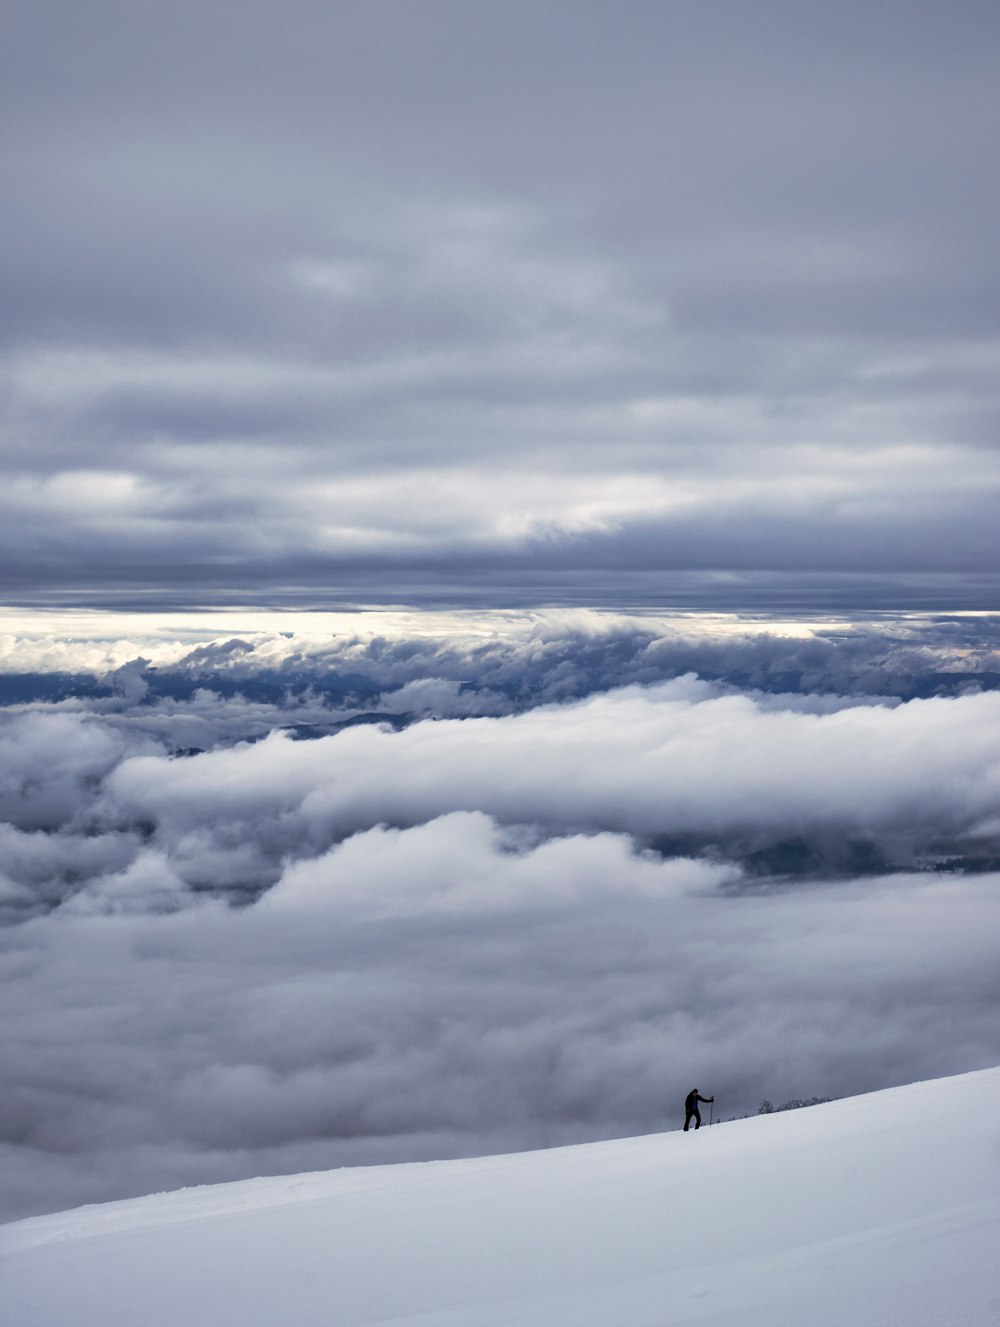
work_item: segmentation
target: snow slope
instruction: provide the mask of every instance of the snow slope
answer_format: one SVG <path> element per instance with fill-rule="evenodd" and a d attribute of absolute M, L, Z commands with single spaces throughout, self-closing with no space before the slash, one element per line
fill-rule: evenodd
<path fill-rule="evenodd" d="M 985 1327 L 1000 1324 L 1000 1068 L 714 1127 L 526 1154 L 270 1178 L 164 1194 L 23 1221 L 0 1228 L 0 1320 L 14 1327 L 305 1327 L 502 1327 L 664 1327 L 667 1323 L 767 1327 L 801 1323 L 816 1327 Z"/>

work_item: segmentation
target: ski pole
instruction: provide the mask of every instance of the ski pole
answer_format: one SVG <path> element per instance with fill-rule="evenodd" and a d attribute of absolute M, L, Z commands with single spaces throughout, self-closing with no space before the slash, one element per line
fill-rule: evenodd
<path fill-rule="evenodd" d="M 714 1109 L 714 1100 L 710 1104 L 710 1128 L 713 1123 Z"/>

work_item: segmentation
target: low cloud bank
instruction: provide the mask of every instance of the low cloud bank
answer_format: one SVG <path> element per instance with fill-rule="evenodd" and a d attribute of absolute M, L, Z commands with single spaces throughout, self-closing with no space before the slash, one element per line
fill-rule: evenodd
<path fill-rule="evenodd" d="M 631 687 L 500 717 L 349 724 L 305 742 L 268 725 L 271 709 L 205 696 L 192 709 L 152 706 L 142 715 L 50 710 L 9 713 L 0 733 L 0 807 L 8 851 L 2 881 L 4 911 L 14 918 L 66 899 L 95 911 L 183 904 L 185 897 L 207 890 L 246 901 L 276 883 L 287 863 L 315 858 L 337 843 L 379 825 L 412 827 L 457 811 L 480 812 L 536 841 L 563 835 L 628 834 L 640 849 L 740 864 L 749 876 L 854 874 L 932 866 L 992 869 L 1000 862 L 1000 755 L 994 738 L 1000 718 L 1000 692 L 879 704 L 845 698 L 738 694 L 688 676 L 653 687 Z M 127 884 L 155 856 L 174 882 L 166 894 Z M 260 741 L 233 741 L 249 724 L 268 731 Z"/>
<path fill-rule="evenodd" d="M 871 842 L 897 862 L 958 842 L 994 845 L 1000 764 L 994 733 L 1000 717 L 1000 693 L 883 706 L 857 705 L 814 714 L 801 698 L 781 709 L 745 696 L 722 695 L 693 677 L 651 688 L 629 688 L 568 705 L 539 708 L 517 716 L 416 723 L 400 731 L 365 724 L 304 744 L 277 732 L 261 743 L 171 762 L 160 756 L 132 756 L 110 775 L 97 810 L 117 824 L 147 823 L 166 846 L 223 831 L 282 856 L 310 852 L 377 824 L 413 825 L 455 810 L 482 811 L 507 824 L 530 825 L 543 834 L 608 830 L 629 833 L 647 845 L 678 834 L 716 855 L 739 854 L 792 835 L 841 836 Z"/>

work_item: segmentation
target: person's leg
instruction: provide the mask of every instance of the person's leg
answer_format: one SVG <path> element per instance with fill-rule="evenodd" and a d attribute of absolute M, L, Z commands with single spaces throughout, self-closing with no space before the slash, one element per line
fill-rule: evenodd
<path fill-rule="evenodd" d="M 695 1121 L 695 1130 L 699 1129 L 701 1124 L 701 1117 L 697 1105 L 696 1105 L 694 1109 L 693 1114 Z"/>

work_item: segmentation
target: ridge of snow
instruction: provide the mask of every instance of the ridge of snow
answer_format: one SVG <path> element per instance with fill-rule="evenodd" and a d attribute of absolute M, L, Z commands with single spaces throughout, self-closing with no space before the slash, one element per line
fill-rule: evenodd
<path fill-rule="evenodd" d="M 760 1326 L 805 1319 L 813 1326 L 995 1327 L 1000 1321 L 1000 1067 L 708 1128 L 503 1156 L 319 1172 L 187 1189 L 24 1220 L 0 1228 L 0 1303 L 6 1320 L 20 1327 L 198 1327 L 332 1324 L 336 1327 L 664 1327 L 664 1323 Z"/>

